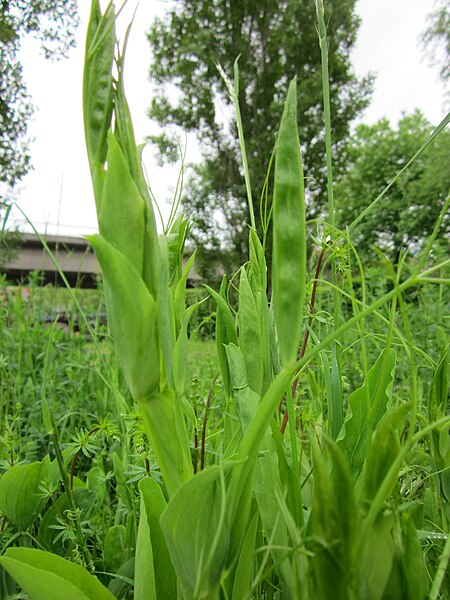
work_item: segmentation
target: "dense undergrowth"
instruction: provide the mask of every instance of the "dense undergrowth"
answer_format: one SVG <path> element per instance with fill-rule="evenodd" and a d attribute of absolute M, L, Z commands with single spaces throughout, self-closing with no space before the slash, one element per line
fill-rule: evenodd
<path fill-rule="evenodd" d="M 87 40 L 84 92 L 85 131 L 101 234 L 89 238 L 102 267 L 108 320 L 88 319 L 82 293 L 72 297 L 78 316 L 62 331 L 55 320 L 42 319 L 42 309 L 18 290 L 2 291 L 0 312 L 1 442 L 0 508 L 1 512 L 0 589 L 1 598 L 100 600 L 236 600 L 253 599 L 384 600 L 449 598 L 450 449 L 448 403 L 448 259 L 434 254 L 445 212 L 441 214 L 431 236 L 414 252 L 401 252 L 394 263 L 379 252 L 376 267 L 363 266 L 350 236 L 373 204 L 343 230 L 334 223 L 324 10 L 317 0 L 317 17 L 323 64 L 330 209 L 328 221 L 306 224 L 302 166 L 296 116 L 296 82 L 291 82 L 276 145 L 272 224 L 266 207 L 260 230 L 254 221 L 251 189 L 239 116 L 237 66 L 234 83 L 227 81 L 236 108 L 250 211 L 248 261 L 218 288 L 206 286 L 189 303 L 185 288 L 194 256 L 183 266 L 184 248 L 190 225 L 184 215 L 172 218 L 158 236 L 150 193 L 144 179 L 123 87 L 123 54 L 117 54 L 112 6 L 103 15 L 94 0 Z M 270 277 L 265 254 L 269 224 L 274 229 Z M 103 298 L 98 295 L 91 314 L 102 314 Z M 202 301 L 209 294 L 213 309 Z"/>

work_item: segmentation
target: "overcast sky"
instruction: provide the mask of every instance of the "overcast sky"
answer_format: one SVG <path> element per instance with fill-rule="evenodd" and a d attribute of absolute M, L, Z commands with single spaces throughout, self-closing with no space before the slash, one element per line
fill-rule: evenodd
<path fill-rule="evenodd" d="M 90 3 L 88 0 L 80 0 L 80 26 L 77 33 L 78 47 L 72 50 L 69 59 L 53 63 L 40 56 L 38 43 L 29 39 L 24 41 L 21 55 L 26 83 L 37 112 L 28 130 L 34 141 L 30 149 L 34 170 L 17 186 L 16 197 L 18 203 L 40 232 L 80 235 L 92 232 L 96 227 L 96 218 L 84 143 L 81 104 L 81 90 L 84 42 Z M 357 43 L 353 53 L 353 62 L 356 73 L 361 75 L 371 71 L 378 75 L 372 102 L 361 120 L 370 124 L 386 115 L 395 125 L 403 113 L 419 108 L 433 124 L 437 125 L 445 115 L 444 88 L 439 80 L 437 68 L 431 68 L 420 44 L 420 36 L 426 26 L 426 18 L 433 7 L 433 0 L 357 0 L 357 10 L 362 20 Z M 152 125 L 145 115 L 151 100 L 151 89 L 147 75 L 150 58 L 149 46 L 144 35 L 156 14 L 162 14 L 168 3 L 160 0 L 141 0 L 138 9 L 127 53 L 126 66 L 126 88 L 138 140 L 142 141 L 151 131 Z M 176 182 L 177 169 L 172 167 L 157 168 L 150 148 L 145 151 L 145 163 L 153 191 L 165 213 Z M 127 10 L 118 26 L 118 32 L 123 31 L 136 4 L 134 0 L 129 0 Z M 21 224 L 21 215 L 15 210 L 14 218 L 24 231 L 30 228 Z M 191 141 L 189 150 L 195 153 L 195 144 Z"/>

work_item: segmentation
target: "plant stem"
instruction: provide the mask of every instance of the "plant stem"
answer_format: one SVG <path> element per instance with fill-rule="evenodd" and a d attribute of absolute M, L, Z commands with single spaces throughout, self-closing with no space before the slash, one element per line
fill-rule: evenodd
<path fill-rule="evenodd" d="M 318 258 L 311 295 L 310 312 L 306 329 L 304 335 L 301 350 L 299 355 L 299 359 L 303 358 L 305 354 L 310 334 L 310 328 L 312 323 L 315 306 L 315 302 L 318 282 L 321 269 L 325 252 L 325 248 L 322 248 Z M 281 434 L 283 435 L 285 431 L 289 416 L 289 412 L 287 410 L 284 414 L 283 421 L 280 430 Z M 298 385 L 299 378 L 299 372 L 292 385 L 292 391 L 291 389 L 292 398 L 294 398 Z"/>
<path fill-rule="evenodd" d="M 212 400 L 214 388 L 220 372 L 217 372 L 214 378 L 209 391 L 205 408 L 205 411 L 203 420 L 201 442 L 201 451 L 200 466 L 200 470 L 204 470 L 205 466 L 205 457 L 206 435 L 207 421 L 208 411 L 210 407 Z"/>
<path fill-rule="evenodd" d="M 90 570 L 92 570 L 92 558 L 87 548 L 81 526 L 79 511 L 76 505 L 73 494 L 65 467 L 60 445 L 57 429 L 53 414 L 51 413 L 52 424 L 53 426 L 52 437 L 54 445 L 55 453 L 59 469 L 63 484 L 64 490 L 66 494 L 70 508 L 75 517 L 75 528 L 82 556 L 86 567 Z"/>
<path fill-rule="evenodd" d="M 445 575 L 447 570 L 447 566 L 449 562 L 450 558 L 450 536 L 448 536 L 444 549 L 440 557 L 438 565 L 432 585 L 429 597 L 429 600 L 437 600 L 439 596 L 439 592 Z"/>

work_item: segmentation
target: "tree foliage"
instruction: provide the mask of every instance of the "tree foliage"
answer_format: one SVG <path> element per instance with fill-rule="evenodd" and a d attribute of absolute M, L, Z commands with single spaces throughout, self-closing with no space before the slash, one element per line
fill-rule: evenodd
<path fill-rule="evenodd" d="M 419 248 L 424 239 L 432 230 L 450 189 L 450 131 L 444 130 L 411 166 L 395 182 L 385 196 L 358 226 L 356 234 L 357 249 L 365 252 L 373 245 L 380 247 L 395 259 L 401 249 L 410 246 L 413 251 Z M 387 119 L 382 119 L 371 126 L 359 125 L 349 144 L 349 166 L 346 174 L 336 187 L 335 194 L 339 215 L 340 227 L 346 227 L 367 206 L 375 199 L 422 145 L 434 129 L 420 112 L 416 111 L 400 120 L 396 129 L 392 127 Z M 444 224 L 444 236 L 450 232 L 450 220 Z"/>
<path fill-rule="evenodd" d="M 31 167 L 27 136 L 27 124 L 33 112 L 32 104 L 23 79 L 19 53 L 23 37 L 30 34 L 40 41 L 42 51 L 45 57 L 55 59 L 66 56 L 69 48 L 75 44 L 74 34 L 78 21 L 77 4 L 76 0 L 0 0 L 0 174 L 0 182 L 13 186 Z"/>
<path fill-rule="evenodd" d="M 184 206 L 196 220 L 193 230 L 197 243 L 214 251 L 209 256 L 217 255 L 227 241 L 227 257 L 238 264 L 246 252 L 248 215 L 238 139 L 227 88 L 217 68 L 218 63 L 231 78 L 235 59 L 239 57 L 240 80 L 239 99 L 256 210 L 262 192 L 289 81 L 297 74 L 300 136 L 304 147 L 305 176 L 309 193 L 309 215 L 317 215 L 320 210 L 325 181 L 320 52 L 315 23 L 315 3 L 309 0 L 180 0 L 164 18 L 155 21 L 148 35 L 154 57 L 149 73 L 158 90 L 150 109 L 150 116 L 165 128 L 163 134 L 151 138 L 158 146 L 162 156 L 172 158 L 177 148 L 167 133 L 167 126 L 174 125 L 197 135 L 203 155 L 203 162 L 196 167 L 184 197 Z M 354 10 L 356 0 L 331 0 L 327 3 L 327 12 L 334 146 L 337 172 L 343 163 L 345 140 L 349 131 L 349 124 L 367 104 L 371 89 L 371 77 L 359 79 L 351 72 L 350 51 L 355 41 L 359 22 Z"/>
<path fill-rule="evenodd" d="M 436 4 L 428 19 L 429 24 L 423 35 L 423 41 L 426 48 L 431 53 L 433 63 L 440 66 L 440 73 L 441 79 L 445 82 L 450 81 L 450 9 L 447 0 L 439 0 Z"/>

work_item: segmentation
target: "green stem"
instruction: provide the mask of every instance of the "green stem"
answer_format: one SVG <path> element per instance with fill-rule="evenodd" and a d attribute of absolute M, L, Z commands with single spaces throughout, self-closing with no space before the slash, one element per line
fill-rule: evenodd
<path fill-rule="evenodd" d="M 447 567 L 450 559 L 450 536 L 448 536 L 444 549 L 440 557 L 438 565 L 432 585 L 429 597 L 429 600 L 437 600 L 439 596 L 440 589 L 445 575 L 447 571 Z"/>
<path fill-rule="evenodd" d="M 234 104 L 239 138 L 244 171 L 245 183 L 250 216 L 250 223 L 252 228 L 256 231 L 256 225 L 253 204 L 253 199 L 251 189 L 250 178 L 247 158 L 244 133 L 242 121 L 239 104 L 239 78 L 238 63 L 236 59 L 234 66 L 234 92 L 232 96 Z"/>
<path fill-rule="evenodd" d="M 50 413 L 53 427 L 52 436 L 57 461 L 64 488 L 70 508 L 75 517 L 75 529 L 82 556 L 86 567 L 90 570 L 93 568 L 92 559 L 85 542 L 84 535 L 82 531 L 79 512 L 74 499 L 73 493 L 70 486 L 69 478 L 66 471 L 59 441 L 59 438 L 56 425 L 54 418 L 53 413 Z"/>
<path fill-rule="evenodd" d="M 322 77 L 323 101 L 324 108 L 325 126 L 326 161 L 327 171 L 327 189 L 329 213 L 329 221 L 332 228 L 334 228 L 335 218 L 335 210 L 333 192 L 332 152 L 331 123 L 331 112 L 329 82 L 328 53 L 326 33 L 326 28 L 324 18 L 324 11 L 323 0 L 316 0 L 316 9 L 318 24 L 319 43 L 321 51 Z"/>

